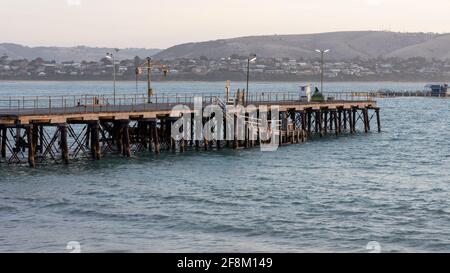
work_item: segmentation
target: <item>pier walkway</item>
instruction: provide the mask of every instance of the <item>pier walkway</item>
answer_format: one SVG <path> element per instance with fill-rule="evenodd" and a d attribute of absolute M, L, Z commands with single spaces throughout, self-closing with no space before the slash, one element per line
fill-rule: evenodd
<path fill-rule="evenodd" d="M 450 95 L 446 94 L 434 94 L 433 92 L 429 91 L 372 91 L 370 92 L 363 92 L 365 93 L 356 92 L 350 93 L 356 96 L 363 95 L 367 95 L 372 98 L 388 98 L 407 97 L 420 97 L 441 98 L 450 98 Z"/>

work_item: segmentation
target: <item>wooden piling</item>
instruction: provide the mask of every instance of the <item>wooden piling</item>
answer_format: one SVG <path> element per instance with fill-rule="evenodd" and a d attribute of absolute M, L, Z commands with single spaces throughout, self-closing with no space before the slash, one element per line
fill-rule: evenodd
<path fill-rule="evenodd" d="M 318 128 L 320 137 L 323 137 L 322 119 L 322 112 L 323 111 L 319 110 L 317 112 L 316 119 L 317 117 L 316 123 L 318 123 Z"/>
<path fill-rule="evenodd" d="M 339 136 L 339 130 L 338 117 L 337 110 L 336 110 L 334 111 L 333 112 L 334 127 L 336 137 L 338 134 Z"/>
<path fill-rule="evenodd" d="M 204 143 L 203 147 L 205 151 L 207 151 L 210 145 L 210 142 L 205 136 L 203 142 Z"/>
<path fill-rule="evenodd" d="M 379 109 L 380 110 L 379 108 L 375 108 L 376 117 L 377 121 L 377 124 L 378 132 L 381 132 L 381 124 L 380 113 Z"/>
<path fill-rule="evenodd" d="M 344 109 L 342 110 L 343 114 L 343 122 L 344 130 L 347 130 L 347 110 Z"/>
<path fill-rule="evenodd" d="M 245 120 L 244 118 L 245 122 L 244 127 L 245 132 L 244 137 L 244 146 L 245 148 L 249 148 L 249 128 L 248 124 L 249 118 L 249 114 L 247 113 L 245 113 Z"/>
<path fill-rule="evenodd" d="M 333 111 L 330 110 L 329 113 L 329 130 L 331 134 L 333 130 L 334 116 Z"/>
<path fill-rule="evenodd" d="M 99 126 L 98 122 L 91 122 L 88 127 L 90 127 L 90 131 L 91 139 L 90 137 L 91 154 L 93 159 L 95 159 L 99 160 L 101 157 L 100 145 L 99 140 Z"/>
<path fill-rule="evenodd" d="M 154 127 L 152 126 L 152 122 L 151 122 L 147 123 L 147 125 L 148 131 L 145 132 L 148 132 L 148 151 L 151 152 L 152 152 L 152 143 L 154 132 L 153 134 Z"/>
<path fill-rule="evenodd" d="M 36 167 L 35 158 L 35 146 L 33 142 L 33 129 L 32 125 L 28 125 L 26 128 L 27 137 L 28 145 L 28 160 L 29 166 L 33 168 Z"/>
<path fill-rule="evenodd" d="M 352 119 L 353 131 L 355 134 L 356 130 L 356 124 L 357 120 L 356 117 L 357 109 L 356 107 L 352 107 Z"/>
<path fill-rule="evenodd" d="M 368 109 L 364 108 L 362 110 L 363 117 L 364 129 L 365 133 L 368 133 L 369 129 L 368 128 L 368 117 L 367 110 Z"/>
<path fill-rule="evenodd" d="M 319 126 L 320 116 L 319 111 L 314 111 L 314 113 L 315 119 L 314 117 L 315 122 L 314 126 L 315 128 L 314 130 L 316 134 L 319 133 Z"/>
<path fill-rule="evenodd" d="M 89 124 L 86 129 L 86 135 L 85 144 L 88 148 L 90 145 L 91 131 L 91 127 Z"/>
<path fill-rule="evenodd" d="M 16 147 L 14 148 L 21 149 L 22 149 L 23 152 L 24 146 L 23 148 L 22 141 L 21 128 L 18 124 L 16 127 L 16 132 L 15 139 Z"/>
<path fill-rule="evenodd" d="M 312 113 L 310 109 L 308 109 L 307 112 L 307 129 L 308 137 L 310 137 L 312 132 L 311 133 L 312 125 Z"/>
<path fill-rule="evenodd" d="M 350 133 L 352 134 L 354 133 L 353 128 L 353 122 L 352 113 L 351 109 L 349 110 L 347 110 L 348 117 L 349 129 Z"/>
<path fill-rule="evenodd" d="M 181 153 L 185 152 L 185 144 L 186 144 L 184 139 L 182 139 L 179 141 L 180 151 Z"/>
<path fill-rule="evenodd" d="M 160 153 L 160 148 L 159 135 L 157 125 L 157 121 L 154 121 L 153 124 L 153 130 L 154 136 L 153 134 L 155 149 L 155 153 L 158 154 Z"/>
<path fill-rule="evenodd" d="M 234 132 L 233 147 L 234 149 L 238 149 L 239 148 L 238 131 L 237 124 L 238 126 L 237 121 L 237 116 L 235 115 L 233 115 L 234 123 Z"/>
<path fill-rule="evenodd" d="M 114 136 L 116 140 L 116 144 L 119 154 L 123 154 L 123 129 L 121 124 L 120 121 L 114 121 L 114 127 L 113 132 L 114 130 Z"/>
<path fill-rule="evenodd" d="M 5 127 L 4 126 L 1 130 L 2 137 L 1 140 L 1 157 L 4 159 L 6 159 L 6 151 L 7 135 L 7 128 Z"/>
<path fill-rule="evenodd" d="M 200 148 L 200 141 L 199 140 L 195 140 L 195 149 L 198 151 Z"/>
<path fill-rule="evenodd" d="M 306 113 L 303 109 L 303 111 L 300 111 L 301 117 L 301 128 L 302 130 L 306 130 L 307 124 L 306 118 L 307 119 Z"/>
<path fill-rule="evenodd" d="M 191 148 L 194 146 L 194 142 L 195 136 L 194 138 L 195 132 L 195 126 L 194 121 L 195 119 L 194 114 L 191 114 L 190 129 L 190 138 L 189 145 Z"/>
<path fill-rule="evenodd" d="M 44 148 L 44 129 L 43 125 L 39 125 L 39 151 L 42 155 Z"/>
<path fill-rule="evenodd" d="M 32 134 L 34 149 L 36 155 L 38 145 L 38 141 L 39 137 L 38 139 L 39 128 L 38 124 L 33 123 L 32 126 L 33 126 Z"/>
<path fill-rule="evenodd" d="M 60 145 L 61 151 L 62 159 L 65 164 L 68 164 L 69 162 L 69 153 L 68 142 L 67 127 L 68 125 L 64 123 L 65 124 L 59 124 L 58 126 L 60 131 L 61 137 Z"/>
<path fill-rule="evenodd" d="M 139 134 L 140 143 L 143 148 L 143 149 L 147 149 L 148 138 L 147 135 L 147 127 L 148 127 L 146 122 L 144 121 L 138 121 L 138 136 Z"/>
<path fill-rule="evenodd" d="M 123 140 L 123 147 L 124 145 L 123 154 L 124 156 L 131 157 L 131 152 L 130 139 L 129 126 L 129 122 L 128 120 L 124 120 L 123 122 L 122 120 Z"/>

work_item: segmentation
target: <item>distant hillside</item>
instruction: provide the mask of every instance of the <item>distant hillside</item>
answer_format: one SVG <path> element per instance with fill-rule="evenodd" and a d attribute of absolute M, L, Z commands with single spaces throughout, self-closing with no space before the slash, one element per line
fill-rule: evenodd
<path fill-rule="evenodd" d="M 113 49 L 109 48 L 89 47 L 84 46 L 70 47 L 31 47 L 8 43 L 0 43 L 0 56 L 6 54 L 11 59 L 21 59 L 25 58 L 30 60 L 39 57 L 41 57 L 46 60 L 55 60 L 59 62 L 64 61 L 80 61 L 84 60 L 89 61 L 97 61 L 104 57 L 106 52 L 112 52 Z M 117 55 L 119 59 L 131 59 L 137 56 L 143 58 L 151 56 L 160 51 L 159 49 L 126 48 L 128 49 L 121 49 Z"/>
<path fill-rule="evenodd" d="M 434 39 L 418 44 L 412 45 L 395 51 L 387 55 L 387 57 L 395 57 L 406 58 L 418 56 L 424 57 L 428 59 L 432 59 L 432 58 L 444 60 L 442 59 L 450 59 L 450 34 L 446 34 L 438 36 Z"/>
<path fill-rule="evenodd" d="M 227 57 L 233 54 L 244 55 L 254 53 L 259 56 L 266 57 L 313 58 L 318 56 L 314 49 L 332 49 L 326 57 L 330 59 L 339 60 L 358 58 L 397 57 L 406 58 L 410 57 L 445 58 L 450 58 L 450 34 L 418 33 L 402 33 L 378 31 L 353 31 L 351 32 L 338 32 L 315 34 L 293 35 L 277 35 L 244 37 L 178 45 L 159 52 L 153 57 L 159 59 L 192 58 L 203 56 L 210 58 Z"/>

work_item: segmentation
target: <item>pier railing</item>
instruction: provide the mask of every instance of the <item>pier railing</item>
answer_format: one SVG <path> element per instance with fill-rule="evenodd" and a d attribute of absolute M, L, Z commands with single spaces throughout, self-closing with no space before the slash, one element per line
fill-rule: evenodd
<path fill-rule="evenodd" d="M 76 95 L 70 96 L 66 95 L 62 96 L 22 96 L 0 97 L 0 115 L 35 114 L 59 114 L 82 113 L 111 112 L 129 112 L 159 110 L 168 110 L 178 104 L 193 105 L 195 97 L 201 97 L 204 105 L 217 103 L 217 97 L 226 102 L 226 96 L 222 93 L 187 93 L 185 94 L 157 94 L 149 98 L 144 94 L 123 94 L 114 96 L 110 95 Z M 269 103 L 273 104 L 302 103 L 309 103 L 306 98 L 297 92 L 254 92 L 249 94 L 248 99 L 248 104 L 256 104 Z M 334 101 L 338 102 L 347 101 L 372 101 L 372 96 L 368 93 L 360 92 L 356 93 L 348 92 L 330 92 L 323 94 L 327 102 Z M 229 98 L 237 98 L 236 94 L 232 93 Z"/>

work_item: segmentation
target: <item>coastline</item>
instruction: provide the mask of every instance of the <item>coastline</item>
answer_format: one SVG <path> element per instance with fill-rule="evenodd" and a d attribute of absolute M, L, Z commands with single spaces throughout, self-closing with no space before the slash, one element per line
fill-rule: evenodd
<path fill-rule="evenodd" d="M 450 82 L 450 78 L 440 79 L 424 79 L 421 78 L 417 79 L 400 79 L 396 80 L 388 79 L 357 79 L 353 80 L 345 79 L 340 80 L 332 79 L 325 79 L 325 83 L 368 83 L 372 82 L 389 83 L 434 83 L 432 82 L 441 83 L 445 83 Z M 5 82 L 100 82 L 110 82 L 113 80 L 107 79 L 29 79 L 21 78 L 1 79 L 0 77 L 0 83 Z M 245 82 L 245 79 L 173 79 L 167 80 L 155 79 L 151 82 L 163 83 L 168 82 L 173 82 L 180 83 L 184 82 L 193 83 L 201 83 L 210 82 L 214 83 L 221 82 L 225 82 L 229 80 L 233 82 Z M 297 79 L 281 80 L 283 79 L 275 80 L 257 80 L 255 79 L 250 82 L 263 83 L 283 83 L 308 82 L 315 83 L 320 82 L 320 79 Z M 135 80 L 125 79 L 124 80 L 118 79 L 118 81 L 122 82 L 126 82 L 130 83 L 135 82 Z M 147 83 L 147 80 L 139 80 L 139 83 Z"/>

